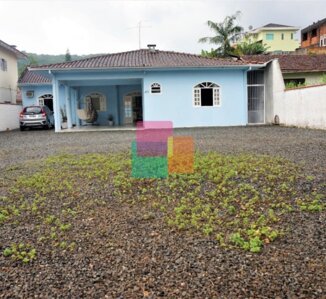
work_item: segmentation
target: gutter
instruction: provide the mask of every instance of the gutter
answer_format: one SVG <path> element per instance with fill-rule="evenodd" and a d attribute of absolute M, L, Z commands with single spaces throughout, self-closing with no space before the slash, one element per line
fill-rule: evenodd
<path fill-rule="evenodd" d="M 234 65 L 212 66 L 200 66 L 178 67 L 124 67 L 113 67 L 95 68 L 51 68 L 32 68 L 28 67 L 28 71 L 47 71 L 51 72 L 60 71 L 120 71 L 118 70 L 127 71 L 125 70 L 132 71 L 160 71 L 179 70 L 183 70 L 206 69 L 240 69 L 248 67 L 264 67 L 270 61 L 260 64 L 252 64 Z"/>

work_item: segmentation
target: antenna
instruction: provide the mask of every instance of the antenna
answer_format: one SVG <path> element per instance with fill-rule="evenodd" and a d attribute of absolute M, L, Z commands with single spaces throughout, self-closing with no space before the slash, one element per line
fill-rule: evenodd
<path fill-rule="evenodd" d="M 141 49 L 141 32 L 143 28 L 151 28 L 151 26 L 146 26 L 142 25 L 142 21 L 139 21 L 137 25 L 138 26 L 127 28 L 130 29 L 138 29 L 138 35 L 139 49 Z"/>

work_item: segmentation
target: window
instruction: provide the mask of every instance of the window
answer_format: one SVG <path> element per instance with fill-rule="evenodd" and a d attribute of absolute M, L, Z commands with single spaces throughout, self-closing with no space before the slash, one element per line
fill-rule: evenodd
<path fill-rule="evenodd" d="M 284 40 L 284 33 L 281 34 L 281 39 Z"/>
<path fill-rule="evenodd" d="M 106 111 L 107 109 L 106 104 L 106 100 L 105 96 L 99 93 L 92 93 L 87 96 L 86 95 L 85 102 L 86 106 L 93 105 L 94 109 L 98 111 Z"/>
<path fill-rule="evenodd" d="M 161 85 L 158 83 L 155 83 L 151 84 L 151 93 L 153 93 L 157 94 L 161 93 Z"/>
<path fill-rule="evenodd" d="M 205 106 L 214 106 L 216 107 L 221 105 L 220 94 L 220 88 L 217 84 L 210 82 L 204 82 L 195 86 L 193 92 L 193 100 L 194 106 L 198 107 Z"/>
<path fill-rule="evenodd" d="M 0 70 L 5 71 L 7 71 L 7 61 L 4 59 L 0 59 Z"/>
<path fill-rule="evenodd" d="M 317 35 L 317 29 L 313 29 L 311 32 L 311 37 L 316 37 Z"/>
<path fill-rule="evenodd" d="M 294 36 L 293 32 L 292 34 L 291 32 L 291 40 L 293 40 Z"/>
<path fill-rule="evenodd" d="M 266 36 L 266 40 L 274 40 L 274 34 L 272 33 L 267 33 Z"/>
<path fill-rule="evenodd" d="M 306 41 L 308 38 L 308 34 L 307 33 L 303 33 L 302 37 L 302 41 Z"/>

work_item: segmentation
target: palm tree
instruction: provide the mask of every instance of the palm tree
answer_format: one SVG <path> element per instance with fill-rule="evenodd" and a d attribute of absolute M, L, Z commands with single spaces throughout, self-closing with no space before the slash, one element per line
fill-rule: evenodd
<path fill-rule="evenodd" d="M 234 42 L 239 34 L 244 30 L 241 26 L 235 24 L 236 20 L 240 14 L 239 10 L 237 13 L 231 16 L 227 16 L 223 21 L 224 22 L 216 23 L 210 20 L 206 22 L 212 31 L 213 30 L 216 35 L 212 37 L 204 37 L 199 39 L 199 42 L 204 43 L 209 42 L 209 43 L 218 45 L 218 48 L 216 50 L 217 56 L 221 56 L 224 57 L 229 55 L 233 53 L 233 49 L 230 42 Z"/>

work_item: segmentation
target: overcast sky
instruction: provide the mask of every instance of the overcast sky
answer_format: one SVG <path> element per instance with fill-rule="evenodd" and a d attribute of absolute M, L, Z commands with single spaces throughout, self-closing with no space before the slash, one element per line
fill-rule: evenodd
<path fill-rule="evenodd" d="M 141 43 L 143 49 L 149 43 L 156 43 L 158 49 L 180 51 L 192 53 L 199 53 L 202 48 L 210 50 L 211 45 L 198 44 L 198 38 L 212 34 L 205 23 L 208 20 L 219 22 L 226 16 L 234 13 L 238 10 L 242 12 L 239 22 L 246 30 L 250 24 L 254 27 L 259 27 L 269 23 L 276 23 L 295 26 L 303 28 L 318 20 L 326 17 L 325 0 L 239 0 L 235 1 L 229 0 L 149 0 L 145 1 L 137 0 L 34 0 L 0 0 L 0 39 L 10 44 L 17 45 L 18 49 L 41 54 L 63 54 L 69 47 L 71 54 L 109 53 L 138 49 L 138 29 L 134 28 L 141 20 L 143 25 Z"/>

